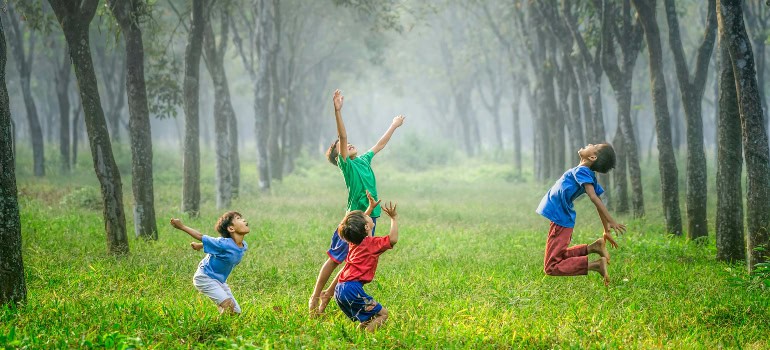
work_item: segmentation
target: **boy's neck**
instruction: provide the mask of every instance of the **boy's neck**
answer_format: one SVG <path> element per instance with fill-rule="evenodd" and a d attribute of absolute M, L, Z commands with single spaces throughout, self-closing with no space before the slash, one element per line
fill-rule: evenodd
<path fill-rule="evenodd" d="M 582 157 L 578 166 L 585 166 L 590 168 L 593 162 L 591 160 L 587 159 L 582 159 Z"/>
<path fill-rule="evenodd" d="M 243 234 L 234 233 L 232 234 L 231 235 L 232 240 L 233 239 L 237 246 L 241 247 L 243 246 L 243 242 L 244 236 Z"/>

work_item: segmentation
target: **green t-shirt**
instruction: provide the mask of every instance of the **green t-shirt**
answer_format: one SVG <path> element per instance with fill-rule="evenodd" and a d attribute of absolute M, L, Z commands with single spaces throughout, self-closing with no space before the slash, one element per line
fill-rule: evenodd
<path fill-rule="evenodd" d="M 377 201 L 378 199 L 375 176 L 370 164 L 374 154 L 371 150 L 364 154 L 353 159 L 347 158 L 343 160 L 342 156 L 338 154 L 338 166 L 343 174 L 348 192 L 348 202 L 347 211 L 357 210 L 366 211 L 369 203 L 366 194 L 367 189 Z M 373 211 L 371 217 L 379 217 L 381 213 L 379 204 Z"/>

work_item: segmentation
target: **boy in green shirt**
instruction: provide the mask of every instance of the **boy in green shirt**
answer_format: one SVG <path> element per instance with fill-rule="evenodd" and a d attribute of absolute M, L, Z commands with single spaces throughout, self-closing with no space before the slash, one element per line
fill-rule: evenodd
<path fill-rule="evenodd" d="M 335 90 L 333 98 L 338 137 L 330 146 L 326 154 L 329 161 L 340 168 L 344 177 L 348 192 L 347 211 L 359 210 L 364 211 L 368 206 L 367 191 L 377 200 L 376 179 L 371 167 L 371 159 L 387 144 L 395 130 L 403 124 L 404 116 L 400 115 L 395 117 L 389 128 L 376 144 L 367 152 L 359 157 L 355 146 L 348 143 L 346 131 L 341 115 L 341 111 L 344 99 L 339 90 Z M 327 252 L 328 258 L 320 270 L 314 289 L 309 301 L 309 309 L 312 314 L 319 314 L 323 312 L 334 294 L 337 280 L 336 276 L 326 291 L 322 289 L 335 269 L 344 261 L 348 253 L 348 243 L 339 237 L 339 232 L 335 230 L 331 242 L 330 248 Z M 375 225 L 381 211 L 380 207 L 376 206 L 371 214 Z M 374 228 L 371 234 L 374 235 Z"/>

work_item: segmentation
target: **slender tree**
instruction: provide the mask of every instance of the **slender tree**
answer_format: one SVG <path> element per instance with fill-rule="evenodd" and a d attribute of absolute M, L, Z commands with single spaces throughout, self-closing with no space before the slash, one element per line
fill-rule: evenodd
<path fill-rule="evenodd" d="M 724 35 L 731 39 L 725 41 L 732 62 L 741 120 L 743 149 L 747 172 L 747 215 L 748 231 L 747 250 L 749 271 L 752 271 L 755 265 L 768 260 L 768 250 L 770 250 L 770 236 L 768 232 L 770 225 L 770 150 L 768 146 L 768 138 L 765 128 L 751 44 L 743 22 L 742 0 L 718 0 L 717 13 L 720 31 L 725 31 Z"/>
<path fill-rule="evenodd" d="M 743 164 L 741 138 L 741 122 L 733 67 L 726 41 L 731 40 L 726 35 L 726 31 L 720 26 L 719 33 L 718 65 L 719 79 L 719 90 L 717 128 L 718 140 L 716 185 L 717 197 L 716 222 L 716 238 L 717 260 L 732 262 L 744 260 L 746 256 L 744 235 L 743 198 L 741 188 L 741 177 Z"/>
<path fill-rule="evenodd" d="M 671 128 L 665 80 L 663 72 L 662 49 L 660 39 L 660 34 L 655 14 L 656 0 L 631 0 L 638 14 L 644 31 L 649 57 L 650 83 L 654 109 L 659 159 L 659 166 L 664 215 L 665 215 L 667 232 L 676 235 L 681 235 L 682 226 L 679 205 L 677 174 L 677 167 L 671 137 Z"/>
<path fill-rule="evenodd" d="M 758 82 L 758 87 L 759 93 L 762 98 L 760 99 L 763 109 L 766 126 L 770 127 L 767 123 L 769 111 L 768 108 L 768 101 L 769 97 L 765 94 L 767 57 L 766 52 L 766 43 L 770 36 L 767 29 L 770 28 L 770 5 L 768 5 L 766 0 L 746 0 L 744 3 L 744 16 L 746 23 L 746 28 L 749 33 L 754 50 L 755 59 Z"/>
<path fill-rule="evenodd" d="M 206 13 L 207 7 L 207 0 L 192 0 L 192 15 L 185 53 L 184 84 L 184 98 L 185 130 L 183 164 L 184 171 L 183 180 L 182 211 L 193 217 L 198 217 L 200 210 L 200 140 L 199 105 L 199 90 L 200 86 L 199 79 L 199 68 L 202 51 L 203 34 L 207 17 Z"/>
<path fill-rule="evenodd" d="M 690 74 L 679 32 L 679 23 L 676 6 L 674 0 L 665 0 L 665 8 L 669 29 L 669 40 L 675 62 L 677 76 L 685 115 L 687 144 L 686 193 L 687 235 L 690 239 L 708 236 L 707 215 L 707 176 L 706 161 L 703 138 L 702 103 L 707 78 L 708 68 L 713 49 L 716 33 L 716 0 L 708 0 L 707 17 L 705 33 L 698 49 L 694 74 Z"/>
<path fill-rule="evenodd" d="M 615 142 L 615 146 L 619 146 L 623 148 L 630 179 L 633 196 L 632 200 L 633 216 L 638 217 L 644 216 L 644 204 L 640 162 L 635 129 L 631 117 L 633 71 L 641 48 L 643 31 L 639 22 L 632 14 L 629 0 L 623 1 L 622 8 L 618 8 L 608 1 L 604 0 L 603 5 L 602 48 L 601 59 L 604 70 L 613 88 L 618 106 L 618 124 L 622 137 L 622 146 Z M 618 60 L 615 54 L 615 42 L 620 47 L 622 55 L 621 64 L 618 66 Z M 620 18 L 620 24 L 612 20 Z"/>
<path fill-rule="evenodd" d="M 37 34 L 33 31 L 29 32 L 27 47 L 25 50 L 24 38 L 25 36 L 21 25 L 19 22 L 19 15 L 14 9 L 13 5 L 9 2 L 7 5 L 9 24 L 9 43 L 18 67 L 21 85 L 21 89 L 25 105 L 28 123 L 30 130 L 30 136 L 32 144 L 35 176 L 45 176 L 44 140 L 42 130 L 38 114 L 38 110 L 31 89 L 31 74 L 33 66 Z"/>
<path fill-rule="evenodd" d="M 5 35 L 1 17 L 0 20 L 0 218 L 0 242 L 4 242 L 0 246 L 0 305 L 23 303 L 26 299 L 26 290 L 22 251 L 22 240 L 15 173 L 15 161 L 14 157 L 11 118 L 8 92 L 5 79 L 5 72 L 7 57 Z"/>
<path fill-rule="evenodd" d="M 257 15 L 257 31 L 255 48 L 258 65 L 256 72 L 255 103 L 254 101 L 256 123 L 255 123 L 257 143 L 258 163 L 258 169 L 260 180 L 260 189 L 264 192 L 269 192 L 271 187 L 271 176 L 269 151 L 270 117 L 270 80 L 272 65 L 276 64 L 277 38 L 276 30 L 274 21 L 275 17 L 275 7 L 274 0 L 254 0 L 254 11 Z"/>
<path fill-rule="evenodd" d="M 129 248 L 126 233 L 126 221 L 124 211 L 121 177 L 113 156 L 109 135 L 101 103 L 89 45 L 89 26 L 95 14 L 99 1 L 95 0 L 74 1 L 70 0 L 48 0 L 64 32 L 78 83 L 82 103 L 85 114 L 85 120 L 94 167 L 100 185 L 104 206 L 103 212 L 109 252 L 115 254 L 129 253 Z"/>
<path fill-rule="evenodd" d="M 123 1 L 109 0 L 108 4 L 120 27 L 125 41 L 126 87 L 128 94 L 129 120 L 129 132 L 132 155 L 132 189 L 135 202 L 134 210 L 135 236 L 147 239 L 157 240 L 158 236 L 154 205 L 153 176 L 152 163 L 153 157 L 151 132 L 144 69 L 144 47 L 140 25 L 140 21 L 146 14 L 147 9 L 143 1 L 137 0 L 129 0 Z"/>
<path fill-rule="evenodd" d="M 231 120 L 235 120 L 235 113 L 231 103 L 228 82 L 224 67 L 224 55 L 228 44 L 229 17 L 225 9 L 222 9 L 221 14 L 219 33 L 219 42 L 216 41 L 211 21 L 207 22 L 204 32 L 204 56 L 206 65 L 214 86 L 214 128 L 216 161 L 217 207 L 221 209 L 229 207 L 231 202 L 233 192 L 231 156 L 231 137 L 230 132 L 235 130 L 231 130 Z"/>
<path fill-rule="evenodd" d="M 61 59 L 56 63 L 55 76 L 56 93 L 58 101 L 60 119 L 59 128 L 60 133 L 59 138 L 60 155 L 61 159 L 60 169 L 64 173 L 69 173 L 71 168 L 70 157 L 70 115 L 69 86 L 71 78 L 71 73 L 72 69 L 70 60 L 67 54 L 67 48 L 63 45 L 61 53 Z M 59 40 L 53 40 L 54 51 L 58 51 L 56 47 Z"/>

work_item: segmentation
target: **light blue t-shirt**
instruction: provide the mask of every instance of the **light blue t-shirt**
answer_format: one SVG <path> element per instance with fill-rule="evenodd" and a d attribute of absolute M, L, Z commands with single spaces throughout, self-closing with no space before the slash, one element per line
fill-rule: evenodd
<path fill-rule="evenodd" d="M 207 254 L 200 263 L 198 269 L 208 276 L 217 280 L 224 284 L 232 270 L 241 260 L 248 247 L 247 243 L 243 241 L 243 247 L 238 247 L 233 238 L 213 237 L 202 235 L 203 251 Z"/>
<path fill-rule="evenodd" d="M 583 184 L 593 184 L 595 192 L 598 196 L 604 193 L 604 189 L 599 185 L 595 173 L 589 167 L 583 166 L 577 166 L 566 171 L 549 190 L 542 199 L 536 211 L 538 213 L 560 226 L 568 228 L 573 228 L 575 224 L 576 213 L 573 207 L 573 201 L 586 192 Z"/>

